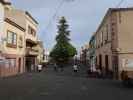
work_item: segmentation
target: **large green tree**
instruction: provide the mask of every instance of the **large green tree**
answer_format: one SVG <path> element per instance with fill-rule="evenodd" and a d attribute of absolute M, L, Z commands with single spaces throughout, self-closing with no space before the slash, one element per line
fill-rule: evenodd
<path fill-rule="evenodd" d="M 59 63 L 63 63 L 61 62 L 65 63 L 66 62 L 71 58 L 75 56 L 77 52 L 75 46 L 74 48 L 70 42 L 70 37 L 69 39 L 70 33 L 69 29 L 68 31 L 69 25 L 68 25 L 66 20 L 65 17 L 61 17 L 60 21 L 59 19 L 58 29 L 58 33 L 57 31 L 58 35 L 56 37 L 56 44 L 50 53 L 50 57 L 55 61 Z"/>

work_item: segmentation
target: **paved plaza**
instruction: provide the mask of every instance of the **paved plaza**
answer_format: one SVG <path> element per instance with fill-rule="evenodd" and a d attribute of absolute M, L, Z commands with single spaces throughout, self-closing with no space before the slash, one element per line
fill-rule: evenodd
<path fill-rule="evenodd" d="M 63 72 L 54 72 L 52 65 L 51 67 L 47 69 L 47 70 L 40 73 L 27 73 L 23 75 L 0 79 L 0 100 L 133 100 L 133 88 L 129 88 L 125 87 L 118 81 L 107 80 L 99 79 L 91 79 L 86 77 L 86 71 L 84 70 L 79 70 L 81 71 L 77 74 L 74 74 L 71 69 L 71 67 L 65 68 Z"/>

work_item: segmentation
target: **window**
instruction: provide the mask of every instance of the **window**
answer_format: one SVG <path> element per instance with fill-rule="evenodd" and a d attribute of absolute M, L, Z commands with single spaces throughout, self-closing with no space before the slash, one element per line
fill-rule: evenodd
<path fill-rule="evenodd" d="M 10 63 L 11 67 L 15 67 L 16 65 L 16 59 L 10 59 Z"/>
<path fill-rule="evenodd" d="M 10 59 L 7 59 L 9 63 L 10 68 L 11 67 L 15 67 L 16 65 L 16 59 L 12 58 L 8 58 Z"/>
<path fill-rule="evenodd" d="M 34 29 L 32 29 L 32 33 L 35 37 L 36 35 L 36 33 Z"/>
<path fill-rule="evenodd" d="M 28 26 L 28 33 L 34 36 L 36 35 L 36 32 L 32 27 Z"/>
<path fill-rule="evenodd" d="M 98 42 L 99 44 L 98 40 L 97 35 L 96 38 L 96 48 L 98 48 Z"/>
<path fill-rule="evenodd" d="M 5 66 L 5 68 L 13 67 L 11 68 L 16 67 L 16 59 L 14 58 L 7 58 L 3 60 L 0 60 L 0 66 L 3 66 L 1 67 Z"/>
<path fill-rule="evenodd" d="M 28 26 L 28 34 L 31 34 L 31 28 L 32 27 Z"/>
<path fill-rule="evenodd" d="M 23 46 L 23 37 L 21 35 L 19 38 L 19 47 L 22 48 Z"/>
<path fill-rule="evenodd" d="M 108 25 L 106 25 L 106 36 L 105 43 L 107 43 L 108 39 L 109 30 L 108 29 Z"/>
<path fill-rule="evenodd" d="M 101 36 L 100 41 L 102 47 L 103 44 L 103 31 L 101 32 Z"/>
<path fill-rule="evenodd" d="M 8 41 L 7 42 L 11 44 L 12 44 L 12 34 L 10 33 L 8 33 L 8 37 L 7 35 L 8 39 Z"/>
<path fill-rule="evenodd" d="M 121 11 L 119 11 L 119 23 L 123 22 L 122 21 Z"/>
<path fill-rule="evenodd" d="M 100 34 L 98 34 L 97 41 L 97 48 L 101 47 L 100 46 L 100 40 L 102 40 L 98 37 L 100 37 Z"/>
<path fill-rule="evenodd" d="M 16 46 L 17 44 L 17 37 L 16 33 L 9 31 L 8 30 L 7 37 L 7 44 L 13 45 Z"/>

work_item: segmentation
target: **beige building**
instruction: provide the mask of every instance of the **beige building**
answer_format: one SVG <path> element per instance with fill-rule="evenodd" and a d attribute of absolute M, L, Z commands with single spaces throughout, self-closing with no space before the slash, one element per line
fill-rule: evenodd
<path fill-rule="evenodd" d="M 36 20 L 27 12 L 25 12 L 26 18 L 25 22 L 26 26 L 25 40 L 26 44 L 26 50 L 25 59 L 26 65 L 25 63 L 26 67 L 26 71 L 30 71 L 33 70 L 32 66 L 33 68 L 33 65 L 35 70 L 35 67 L 37 64 L 38 49 L 37 47 L 38 43 L 37 32 L 37 28 L 38 24 Z"/>
<path fill-rule="evenodd" d="M 51 60 L 49 55 L 49 51 L 44 50 L 44 63 L 47 63 Z"/>
<path fill-rule="evenodd" d="M 95 35 L 96 37 L 96 57 L 97 67 L 101 69 L 105 76 L 106 75 L 111 74 L 112 71 L 113 73 L 113 77 L 117 79 L 121 73 L 124 61 L 127 59 L 133 59 L 133 48 L 132 44 L 133 40 L 133 27 L 132 29 L 133 23 L 133 8 L 110 8 L 107 12 L 97 31 Z"/>
<path fill-rule="evenodd" d="M 6 76 L 15 75 L 27 71 L 31 70 L 31 65 L 35 66 L 37 63 L 38 49 L 35 47 L 38 45 L 37 32 L 37 28 L 38 24 L 36 20 L 27 12 L 22 10 L 19 10 L 13 7 L 12 7 L 11 3 L 3 0 L 4 1 L 0 1 L 0 40 L 0 60 L 1 58 L 0 65 L 0 76 Z"/>
<path fill-rule="evenodd" d="M 82 47 L 81 46 L 80 57 L 80 62 L 85 65 L 88 66 L 89 66 L 89 59 L 90 61 L 89 56 L 89 52 L 90 46 L 89 48 L 89 43 L 87 44 Z"/>
<path fill-rule="evenodd" d="M 37 62 L 40 64 L 44 63 L 44 51 L 43 42 L 39 40 L 38 42 L 37 49 L 38 47 L 38 51 Z"/>
<path fill-rule="evenodd" d="M 0 4 L 0 6 L 4 9 L 1 9 L 3 14 L 2 13 L 1 20 L 1 26 L 0 24 L 1 28 L 0 32 L 1 34 L 1 41 L 0 45 L 1 49 L 1 58 L 3 58 L 3 63 L 0 64 L 0 76 L 5 76 L 16 75 L 18 73 L 23 73 L 24 71 L 24 55 L 25 57 L 24 51 L 25 53 L 24 40 L 25 30 L 20 24 L 13 20 L 11 16 L 14 16 L 10 14 L 10 13 L 15 10 L 12 10 L 15 8 L 12 8 L 11 3 L 9 3 L 5 1 L 1 1 Z M 16 21 L 19 17 L 16 19 L 15 19 Z"/>

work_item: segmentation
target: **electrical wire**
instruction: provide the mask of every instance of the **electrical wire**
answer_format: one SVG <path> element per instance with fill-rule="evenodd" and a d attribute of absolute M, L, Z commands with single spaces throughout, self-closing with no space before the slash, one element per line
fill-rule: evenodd
<path fill-rule="evenodd" d="M 55 12 L 52 17 L 49 21 L 46 27 L 47 30 L 50 26 L 52 22 L 56 17 L 58 12 L 62 6 L 64 4 L 65 0 L 61 0 L 58 6 L 55 11 Z"/>
<path fill-rule="evenodd" d="M 121 1 L 117 4 L 116 8 L 119 8 L 124 1 L 125 0 L 119 0 Z"/>
<path fill-rule="evenodd" d="M 42 32 L 40 35 L 42 38 L 45 32 L 46 33 L 47 33 L 46 30 L 48 30 L 53 21 L 56 17 L 59 11 L 65 2 L 72 2 L 76 0 L 61 0 L 59 4 L 55 10 L 55 12 L 51 18 L 50 19 L 47 25 L 46 25 L 44 33 Z"/>

